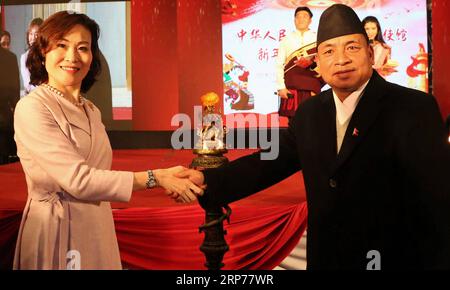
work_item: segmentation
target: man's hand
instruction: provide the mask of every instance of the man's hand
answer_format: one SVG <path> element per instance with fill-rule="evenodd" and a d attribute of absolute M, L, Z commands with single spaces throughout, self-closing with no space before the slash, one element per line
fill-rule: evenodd
<path fill-rule="evenodd" d="M 187 178 L 192 182 L 198 186 L 204 188 L 202 189 L 206 188 L 206 185 L 204 185 L 204 176 L 202 172 L 198 170 L 192 169 L 185 169 L 187 170 L 180 171 L 175 174 L 175 177 L 182 178 Z"/>
<path fill-rule="evenodd" d="M 182 166 L 178 166 L 170 168 L 153 170 L 153 172 L 158 185 L 166 189 L 166 194 L 177 201 L 186 203 L 191 202 L 196 200 L 198 195 L 203 195 L 203 189 L 198 186 L 188 178 L 184 178 L 176 177 L 176 173 L 177 174 L 184 171 L 188 171 L 188 169 Z"/>
<path fill-rule="evenodd" d="M 298 66 L 302 68 L 307 68 L 314 62 L 311 59 L 303 57 L 301 57 L 294 63 Z"/>
<path fill-rule="evenodd" d="M 287 89 L 282 89 L 278 90 L 278 96 L 280 96 L 280 98 L 284 99 L 288 99 L 288 94 L 291 92 Z"/>
<path fill-rule="evenodd" d="M 178 172 L 174 174 L 174 177 L 191 182 L 200 188 L 201 188 L 202 192 L 196 196 L 196 199 L 198 195 L 203 195 L 203 191 L 206 187 L 207 186 L 203 184 L 204 182 L 204 177 L 202 172 L 197 170 L 184 168 L 184 170 L 178 171 Z M 166 194 L 176 201 L 177 202 L 183 202 L 183 201 L 182 197 L 175 193 L 168 190 L 166 190 Z"/>

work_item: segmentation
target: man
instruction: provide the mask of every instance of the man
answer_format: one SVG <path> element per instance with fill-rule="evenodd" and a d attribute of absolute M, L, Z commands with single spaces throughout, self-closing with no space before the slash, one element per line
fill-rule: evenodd
<path fill-rule="evenodd" d="M 0 61 L 1 65 L 0 74 L 0 165 L 12 161 L 16 154 L 16 148 L 13 136 L 13 117 L 15 105 L 19 99 L 20 91 L 20 86 L 19 71 L 17 61 L 15 54 L 5 49 L 0 47 Z"/>
<path fill-rule="evenodd" d="M 245 197 L 272 185 L 302 169 L 307 193 L 308 211 L 308 234 L 307 255 L 308 269 L 450 269 L 450 191 L 448 179 L 450 175 L 450 148 L 447 142 L 443 121 L 434 98 L 424 93 L 387 82 L 372 69 L 373 53 L 358 16 L 348 6 L 337 4 L 325 10 L 320 20 L 318 35 L 318 62 L 323 78 L 332 88 L 301 104 L 286 133 L 280 135 L 280 154 L 276 160 L 261 160 L 259 153 L 240 158 L 223 167 L 204 171 L 189 170 L 180 175 L 188 177 L 197 184 L 206 183 L 207 189 L 199 200 L 204 208 L 220 206 Z"/>
<path fill-rule="evenodd" d="M 279 111 L 279 116 L 285 116 L 289 118 L 293 117 L 297 108 L 300 103 L 308 98 L 313 94 L 319 94 L 323 83 L 317 73 L 310 68 L 313 64 L 312 57 L 299 57 L 298 51 L 301 48 L 311 44 L 314 49 L 317 36 L 309 27 L 311 23 L 313 15 L 311 11 L 308 7 L 298 7 L 295 11 L 295 24 L 296 30 L 287 35 L 281 42 L 278 50 L 278 54 L 276 62 L 276 72 L 277 90 L 281 100 Z"/>

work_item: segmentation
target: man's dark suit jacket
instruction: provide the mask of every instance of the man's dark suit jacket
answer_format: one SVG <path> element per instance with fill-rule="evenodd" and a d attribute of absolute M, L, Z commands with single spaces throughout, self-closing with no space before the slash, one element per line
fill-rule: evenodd
<path fill-rule="evenodd" d="M 328 90 L 308 100 L 300 106 L 288 129 L 280 135 L 280 153 L 276 160 L 261 160 L 259 153 L 240 158 L 222 168 L 208 170 L 204 172 L 207 189 L 199 201 L 203 207 L 223 205 L 242 198 L 275 184 L 302 169 L 307 193 L 308 215 L 308 232 L 307 255 L 308 269 L 366 269 L 373 256 L 366 256 L 371 249 L 379 251 L 381 269 L 423 269 L 450 268 L 450 166 L 450 148 L 447 142 L 443 121 L 434 98 L 424 93 L 387 82 L 374 72 L 351 118 L 339 154 L 337 154 L 336 127 L 336 112 L 332 91 Z"/>
<path fill-rule="evenodd" d="M 16 155 L 15 144 L 13 138 L 13 113 L 15 106 L 19 99 L 20 93 L 20 83 L 17 59 L 14 53 L 0 47 L 0 164 L 7 161 L 8 155 Z"/>

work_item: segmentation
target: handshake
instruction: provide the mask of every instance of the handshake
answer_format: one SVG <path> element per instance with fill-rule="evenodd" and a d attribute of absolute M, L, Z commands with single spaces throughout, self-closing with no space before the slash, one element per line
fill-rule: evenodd
<path fill-rule="evenodd" d="M 197 200 L 197 196 L 202 196 L 206 187 L 204 183 L 204 176 L 202 172 L 194 169 L 189 169 L 182 166 L 176 166 L 170 168 L 153 170 L 154 175 L 158 185 L 165 189 L 166 194 L 175 201 L 181 203 L 189 203 Z"/>

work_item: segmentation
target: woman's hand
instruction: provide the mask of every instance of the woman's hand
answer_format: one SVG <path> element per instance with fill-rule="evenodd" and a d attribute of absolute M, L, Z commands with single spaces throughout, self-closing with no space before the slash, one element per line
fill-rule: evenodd
<path fill-rule="evenodd" d="M 181 178 L 173 176 L 188 169 L 180 165 L 175 167 L 164 169 L 160 169 L 152 170 L 158 185 L 166 189 L 166 194 L 178 202 L 188 203 L 196 200 L 198 195 L 203 195 L 203 189 L 198 186 L 191 181 L 187 178 Z"/>

